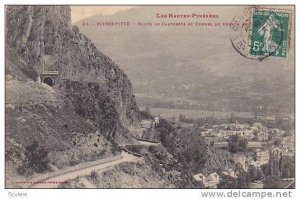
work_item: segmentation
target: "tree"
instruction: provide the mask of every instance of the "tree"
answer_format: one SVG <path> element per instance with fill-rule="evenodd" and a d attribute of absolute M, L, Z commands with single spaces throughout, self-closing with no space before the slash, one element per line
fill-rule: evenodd
<path fill-rule="evenodd" d="M 154 116 L 151 115 L 150 108 L 151 107 L 147 106 L 146 105 L 145 110 L 140 111 L 141 120 L 142 119 L 154 119 L 152 117 Z"/>
<path fill-rule="evenodd" d="M 152 113 L 150 111 L 150 107 L 148 106 L 145 107 L 145 112 L 149 114 Z"/>
<path fill-rule="evenodd" d="M 196 131 L 193 126 L 193 128 L 178 128 L 163 118 L 160 123 L 157 125 L 156 129 L 160 134 L 160 140 L 162 144 L 172 155 L 176 156 L 185 169 L 188 169 L 194 172 L 199 172 L 203 169 L 208 158 L 207 150 L 207 146 L 203 137 L 202 137 L 197 133 L 192 132 Z"/>
<path fill-rule="evenodd" d="M 251 182 L 257 181 L 258 180 L 262 180 L 263 176 L 262 171 L 254 166 L 252 165 L 250 165 L 248 171 Z"/>
<path fill-rule="evenodd" d="M 277 147 L 281 145 L 281 140 L 278 139 L 274 141 L 274 146 L 276 146 Z"/>
<path fill-rule="evenodd" d="M 271 189 L 282 188 L 284 187 L 283 183 L 280 177 L 278 176 L 270 176 L 266 177 L 266 178 L 264 182 L 264 186 L 263 188 Z"/>
<path fill-rule="evenodd" d="M 97 183 L 98 181 L 99 176 L 97 172 L 94 170 L 92 170 L 90 174 L 90 177 L 94 183 Z"/>
<path fill-rule="evenodd" d="M 291 132 L 289 131 L 285 131 L 283 135 L 283 137 L 286 137 L 291 136 Z"/>
<path fill-rule="evenodd" d="M 253 132 L 254 138 L 253 139 L 254 141 L 258 141 L 258 131 L 255 129 Z"/>
<path fill-rule="evenodd" d="M 268 176 L 270 173 L 269 169 L 269 165 L 267 164 L 263 164 L 265 165 L 261 165 L 260 170 L 261 168 L 262 173 L 264 176 Z"/>
<path fill-rule="evenodd" d="M 234 136 L 230 136 L 228 140 L 229 151 L 232 153 L 242 152 L 246 150 L 248 143 L 247 139 L 242 138 L 237 135 L 232 135 Z"/>
<path fill-rule="evenodd" d="M 27 175 L 33 173 L 31 172 L 41 173 L 50 169 L 49 162 L 48 153 L 49 153 L 46 149 L 39 145 L 37 141 L 34 141 L 31 145 L 27 146 L 25 150 L 25 156 L 24 165 L 23 165 L 18 169 L 21 174 L 25 174 Z"/>
<path fill-rule="evenodd" d="M 237 181 L 236 179 L 232 177 L 227 175 L 221 174 L 220 179 L 220 183 L 216 186 L 220 189 L 229 189 L 236 188 L 237 186 Z"/>
<path fill-rule="evenodd" d="M 248 143 L 247 139 L 240 139 L 239 142 L 239 148 L 238 148 L 240 152 L 242 152 L 246 150 L 247 148 Z"/>
<path fill-rule="evenodd" d="M 295 176 L 295 163 L 294 159 L 293 159 L 288 158 L 284 160 L 282 170 L 282 177 L 285 178 L 294 178 Z"/>
<path fill-rule="evenodd" d="M 210 141 L 210 147 L 213 147 L 214 145 L 214 141 Z"/>
<path fill-rule="evenodd" d="M 179 121 L 184 122 L 185 122 L 185 118 L 186 119 L 184 115 L 183 114 L 179 114 Z"/>
<path fill-rule="evenodd" d="M 250 183 L 251 181 L 250 182 L 250 177 L 248 173 L 246 172 L 243 172 L 239 173 L 237 180 L 237 188 L 242 189 L 249 188 Z"/>

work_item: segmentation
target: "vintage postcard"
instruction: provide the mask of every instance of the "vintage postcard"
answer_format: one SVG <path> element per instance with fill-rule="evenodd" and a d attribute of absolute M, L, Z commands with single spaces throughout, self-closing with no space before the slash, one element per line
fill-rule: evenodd
<path fill-rule="evenodd" d="M 41 188 L 61 189 L 108 188 L 148 188 L 251 189 L 295 189 L 295 6 L 261 5 L 175 6 L 135 6 L 15 5 L 5 5 L 5 187 L 34 189 Z"/>

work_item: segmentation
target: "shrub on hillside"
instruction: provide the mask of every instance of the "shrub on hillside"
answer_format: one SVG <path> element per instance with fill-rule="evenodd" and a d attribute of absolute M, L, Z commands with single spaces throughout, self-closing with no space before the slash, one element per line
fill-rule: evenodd
<path fill-rule="evenodd" d="M 24 164 L 18 168 L 19 173 L 23 175 L 31 175 L 33 172 L 40 173 L 44 172 L 50 169 L 49 162 L 48 153 L 49 153 L 46 149 L 39 145 L 37 141 L 34 141 L 31 145 L 27 146 L 25 150 L 25 155 Z"/>

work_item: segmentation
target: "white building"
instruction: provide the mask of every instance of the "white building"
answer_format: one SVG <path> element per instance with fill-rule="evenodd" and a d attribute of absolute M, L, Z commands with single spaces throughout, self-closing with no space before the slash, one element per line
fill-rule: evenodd
<path fill-rule="evenodd" d="M 194 175 L 193 177 L 196 181 L 201 182 L 204 186 L 206 188 L 217 188 L 218 183 L 219 185 L 220 179 L 220 178 L 218 174 L 214 172 L 215 173 L 212 173 L 206 177 L 201 173 Z"/>
<path fill-rule="evenodd" d="M 157 116 L 156 115 L 154 119 L 155 125 L 158 125 L 160 121 L 160 118 Z"/>
<path fill-rule="evenodd" d="M 259 166 L 260 165 L 268 164 L 269 160 L 269 151 L 265 151 L 261 149 L 256 149 L 255 154 L 256 158 L 256 162 Z"/>
<path fill-rule="evenodd" d="M 152 126 L 152 120 L 142 120 L 140 124 L 142 128 L 150 129 Z"/>
<path fill-rule="evenodd" d="M 196 181 L 204 183 L 203 184 L 203 186 L 206 182 L 206 177 L 201 173 L 194 175 L 193 177 Z"/>
<path fill-rule="evenodd" d="M 220 178 L 218 174 L 214 172 L 215 173 L 211 173 L 206 179 L 206 187 L 209 188 L 217 188 L 218 183 L 219 185 L 220 179 Z"/>
<path fill-rule="evenodd" d="M 233 157 L 235 165 L 236 164 L 240 164 L 244 170 L 246 170 L 246 166 L 247 156 L 246 158 L 245 154 L 241 153 L 234 154 L 234 157 Z"/>

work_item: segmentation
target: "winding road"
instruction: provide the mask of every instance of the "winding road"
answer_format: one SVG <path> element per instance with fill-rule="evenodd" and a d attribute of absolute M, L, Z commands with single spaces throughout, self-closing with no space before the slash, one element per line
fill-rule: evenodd
<path fill-rule="evenodd" d="M 76 178 L 77 176 L 84 181 L 85 181 L 88 188 L 96 188 L 90 184 L 83 176 L 90 175 L 90 174 L 94 169 L 95 171 L 104 170 L 102 171 L 109 169 L 118 164 L 125 162 L 138 162 L 141 158 L 133 154 L 123 151 L 120 155 L 105 159 L 104 162 L 94 163 L 94 165 L 85 166 L 87 165 L 81 166 L 84 168 L 81 168 L 77 166 L 73 168 L 69 168 L 65 172 L 63 171 L 62 170 L 60 174 L 53 174 L 52 176 L 43 178 L 34 182 L 29 186 L 26 188 L 56 188 L 62 183 L 68 180 Z M 156 143 L 144 141 L 139 140 L 138 143 L 141 145 L 150 146 L 154 146 L 162 144 L 160 143 Z"/>
<path fill-rule="evenodd" d="M 120 159 L 114 159 L 111 161 L 106 161 L 106 162 L 91 166 L 72 171 L 61 174 L 60 175 L 41 180 L 38 182 L 28 187 L 29 188 L 57 188 L 59 184 L 70 179 L 73 179 L 78 176 L 80 177 L 82 176 L 89 175 L 94 169 L 95 171 L 104 170 L 110 168 L 115 165 L 125 162 L 138 162 L 140 158 L 126 152 L 122 151 Z M 93 187 L 88 187 L 91 188 L 95 188 Z"/>

